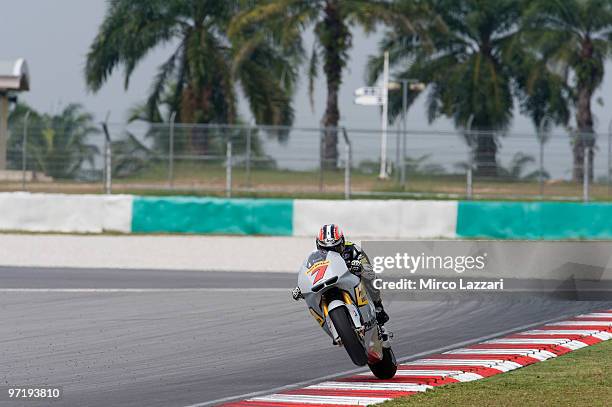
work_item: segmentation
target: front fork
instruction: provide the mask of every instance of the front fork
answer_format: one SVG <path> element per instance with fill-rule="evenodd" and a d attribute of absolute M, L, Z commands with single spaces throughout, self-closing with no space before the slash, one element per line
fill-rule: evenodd
<path fill-rule="evenodd" d="M 334 342 L 334 344 L 340 344 L 339 336 L 329 316 L 329 312 L 338 307 L 346 307 L 355 329 L 362 339 L 365 337 L 365 328 L 361 321 L 360 313 L 357 307 L 354 303 L 349 293 L 343 290 L 339 290 L 336 292 L 331 293 L 327 296 L 323 296 L 322 301 L 322 308 L 327 326 L 330 332 Z"/>
<path fill-rule="evenodd" d="M 352 319 L 356 331 L 365 343 L 368 353 L 369 363 L 375 363 L 383 359 L 383 348 L 390 348 L 390 341 L 393 336 L 391 332 L 387 331 L 385 327 L 377 325 L 369 329 L 362 323 L 360 313 L 352 298 L 348 292 L 344 291 L 339 291 L 340 295 L 336 292 L 329 297 L 323 297 L 322 302 L 322 308 L 324 313 L 328 328 L 333 338 L 334 344 L 341 345 L 339 336 L 329 316 L 329 312 L 334 309 L 342 306 L 346 307 Z"/>

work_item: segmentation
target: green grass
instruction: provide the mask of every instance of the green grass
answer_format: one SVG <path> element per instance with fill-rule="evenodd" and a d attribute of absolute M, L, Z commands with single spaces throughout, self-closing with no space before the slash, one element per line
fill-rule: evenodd
<path fill-rule="evenodd" d="M 455 384 L 436 388 L 432 391 L 401 398 L 380 405 L 386 407 L 423 406 L 472 406 L 476 405 L 493 406 L 612 406 L 612 341 L 608 341 L 552 359 L 509 372 L 472 382 Z"/>

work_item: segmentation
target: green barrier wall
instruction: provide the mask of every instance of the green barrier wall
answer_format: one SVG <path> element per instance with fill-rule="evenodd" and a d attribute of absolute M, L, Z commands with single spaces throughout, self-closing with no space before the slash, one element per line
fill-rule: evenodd
<path fill-rule="evenodd" d="M 292 235 L 293 200 L 255 199 L 227 199 L 184 197 L 133 197 L 132 232 L 210 233 L 238 234 L 249 235 L 258 234 L 267 235 Z"/>
<path fill-rule="evenodd" d="M 612 204 L 596 203 L 514 202 L 486 202 L 460 201 L 458 204 L 457 237 L 475 237 L 509 239 L 612 239 Z"/>

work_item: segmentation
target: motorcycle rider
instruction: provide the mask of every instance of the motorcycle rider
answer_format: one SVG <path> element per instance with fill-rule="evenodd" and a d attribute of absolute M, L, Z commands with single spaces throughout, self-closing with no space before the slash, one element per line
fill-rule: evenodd
<path fill-rule="evenodd" d="M 360 246 L 350 241 L 346 241 L 342 231 L 337 224 L 326 224 L 321 227 L 316 239 L 316 245 L 318 250 L 335 251 L 341 255 L 345 261 L 349 271 L 361 279 L 369 296 L 372 300 L 375 306 L 377 322 L 382 326 L 389 320 L 389 316 L 385 311 L 382 302 L 380 290 L 376 289 L 373 285 L 373 281 L 375 278 L 375 273 L 369 259 Z M 292 296 L 296 301 L 303 297 L 299 288 L 297 286 L 292 292 Z"/>

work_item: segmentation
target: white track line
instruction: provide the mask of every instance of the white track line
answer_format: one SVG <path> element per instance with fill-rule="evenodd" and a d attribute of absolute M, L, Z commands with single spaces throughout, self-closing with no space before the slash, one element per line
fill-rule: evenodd
<path fill-rule="evenodd" d="M 605 340 L 603 341 L 612 339 L 612 333 L 602 331 L 602 332 L 597 333 L 590 335 L 592 336 L 599 339 L 603 340 Z"/>
<path fill-rule="evenodd" d="M 484 342 L 484 344 L 530 344 L 553 345 L 560 345 L 568 342 L 571 340 L 568 338 L 561 338 L 541 339 L 519 338 L 502 338 Z"/>
<path fill-rule="evenodd" d="M 461 382 L 468 381 L 478 380 L 485 377 L 475 373 L 461 371 L 443 370 L 398 370 L 395 375 L 395 377 L 420 377 L 425 376 L 438 377 L 442 378 L 451 377 Z M 376 377 L 371 373 L 365 373 L 357 375 L 357 376 L 365 378 L 370 378 L 374 379 Z"/>
<path fill-rule="evenodd" d="M 573 351 L 579 349 L 589 346 L 591 346 L 579 340 L 572 340 L 572 341 L 565 343 L 559 346 L 561 346 L 567 348 Z"/>
<path fill-rule="evenodd" d="M 458 365 L 461 366 L 478 366 L 489 367 L 504 371 L 513 370 L 524 366 L 518 363 L 502 359 L 438 359 L 432 358 L 430 359 L 420 359 L 414 362 L 408 363 L 408 365 L 414 364 L 417 365 L 443 365 L 454 366 Z"/>
<path fill-rule="evenodd" d="M 444 352 L 447 354 L 471 354 L 490 355 L 503 354 L 525 356 L 531 357 L 537 359 L 541 361 L 546 360 L 557 356 L 551 352 L 529 349 L 459 349 L 454 351 Z"/>
<path fill-rule="evenodd" d="M 434 376 L 445 377 L 449 376 L 464 373 L 460 370 L 447 370 L 425 369 L 421 370 L 397 370 L 395 376 Z M 362 377 L 369 377 L 374 378 L 375 376 L 370 372 L 364 372 L 366 373 L 356 375 Z"/>
<path fill-rule="evenodd" d="M 347 406 L 364 405 L 362 406 L 381 403 L 390 399 L 390 398 L 358 397 L 334 396 L 323 396 L 301 395 L 284 395 L 272 394 L 274 395 L 264 396 L 248 399 L 251 401 L 267 402 L 286 403 L 320 404 L 347 405 Z"/>
<path fill-rule="evenodd" d="M 289 296 L 290 289 L 286 288 L 212 288 L 200 287 L 198 288 L 0 288 L 0 293 L 148 293 L 171 292 L 257 292 L 287 292 Z"/>
<path fill-rule="evenodd" d="M 448 354 L 510 354 L 527 355 L 533 353 L 544 352 L 540 349 L 532 348 L 500 348 L 484 349 L 462 348 L 457 349 L 449 351 L 443 353 Z"/>
<path fill-rule="evenodd" d="M 548 330 L 533 330 L 521 333 L 521 335 L 575 335 L 588 336 L 601 331 L 602 330 L 598 330 L 592 329 L 587 330 L 571 329 L 569 326 L 568 329 Z"/>
<path fill-rule="evenodd" d="M 325 389 L 332 390 L 336 389 L 357 390 L 404 391 L 408 391 L 423 392 L 433 387 L 431 386 L 422 384 L 410 383 L 361 382 L 350 382 L 329 381 L 306 387 L 312 389 Z"/>
<path fill-rule="evenodd" d="M 581 320 L 579 321 L 562 321 L 555 323 L 551 323 L 545 325 L 547 326 L 612 326 L 612 321 L 597 321 Z"/>
<path fill-rule="evenodd" d="M 458 375 L 454 375 L 453 374 L 452 379 L 458 380 L 460 382 L 466 382 L 478 380 L 483 379 L 484 377 L 478 374 L 469 372 L 464 372 Z"/>

